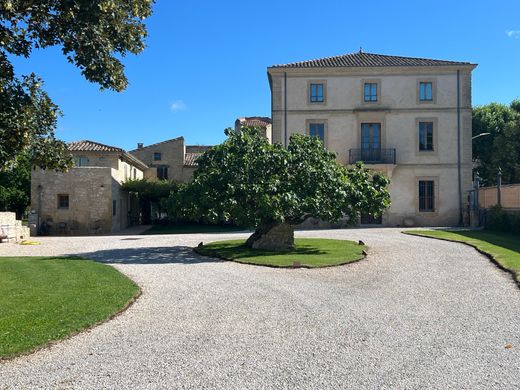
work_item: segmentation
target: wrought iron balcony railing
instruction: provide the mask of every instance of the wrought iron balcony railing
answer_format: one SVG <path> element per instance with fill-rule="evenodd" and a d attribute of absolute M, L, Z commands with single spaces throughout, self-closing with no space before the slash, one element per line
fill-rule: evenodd
<path fill-rule="evenodd" d="M 360 161 L 366 164 L 396 164 L 396 149 L 349 149 L 349 164 L 354 164 L 359 161 Z"/>

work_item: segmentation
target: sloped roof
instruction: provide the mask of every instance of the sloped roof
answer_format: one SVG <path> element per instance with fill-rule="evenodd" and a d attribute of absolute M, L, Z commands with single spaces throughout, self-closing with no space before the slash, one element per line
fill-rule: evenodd
<path fill-rule="evenodd" d="M 208 150 L 212 148 L 212 146 L 204 145 L 186 145 L 186 153 L 203 153 Z"/>
<path fill-rule="evenodd" d="M 156 143 L 145 146 L 141 147 L 143 148 L 134 149 L 129 151 L 130 153 L 132 152 L 139 151 L 144 149 L 153 147 L 164 144 L 182 139 L 185 137 L 181 136 L 171 139 L 170 139 Z"/>
<path fill-rule="evenodd" d="M 80 141 L 69 142 L 67 145 L 69 151 L 74 152 L 111 152 L 118 153 L 120 157 L 126 161 L 139 167 L 143 170 L 147 168 L 147 165 L 121 148 L 103 144 L 96 142 L 88 140 L 82 140 Z"/>
<path fill-rule="evenodd" d="M 284 64 L 274 65 L 270 68 L 306 68 L 329 67 L 397 67 L 401 66 L 405 67 L 422 66 L 451 66 L 474 65 L 468 62 L 462 62 L 442 60 L 408 57 L 388 55 L 368 53 L 360 51 L 341 55 Z"/>
<path fill-rule="evenodd" d="M 83 151 L 116 152 L 122 153 L 126 152 L 122 149 L 117 147 L 107 145 L 92 141 L 88 140 L 82 140 L 80 141 L 69 142 L 67 145 L 69 151 Z"/>
<path fill-rule="evenodd" d="M 271 118 L 267 117 L 254 116 L 252 117 L 246 117 L 238 118 L 237 121 L 239 121 L 240 125 L 246 127 L 266 127 L 272 123 L 272 122 Z"/>
<path fill-rule="evenodd" d="M 184 161 L 184 165 L 187 166 L 194 167 L 198 166 L 197 162 L 195 161 L 204 153 L 186 153 L 185 156 Z"/>

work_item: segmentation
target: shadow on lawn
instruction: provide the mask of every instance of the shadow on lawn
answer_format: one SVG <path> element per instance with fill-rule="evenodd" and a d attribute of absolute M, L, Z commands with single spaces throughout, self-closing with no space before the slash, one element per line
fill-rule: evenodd
<path fill-rule="evenodd" d="M 189 264 L 195 264 L 222 261 L 220 260 L 201 256 L 194 252 L 191 247 L 183 246 L 174 246 L 170 247 L 154 247 L 132 248 L 104 250 L 81 254 L 81 256 L 100 262 L 110 264 Z"/>
<path fill-rule="evenodd" d="M 203 248 L 199 251 L 206 256 L 222 256 L 228 258 L 242 259 L 246 258 L 262 256 L 276 256 L 299 255 L 321 255 L 329 253 L 309 245 L 301 245 L 288 252 L 279 252 L 254 249 L 254 250 L 244 245 L 219 245 L 216 243 L 210 248 Z"/>
<path fill-rule="evenodd" d="M 512 234 L 504 233 L 490 232 L 483 230 L 477 230 L 473 231 L 450 231 L 451 233 L 459 235 L 464 237 L 478 239 L 486 242 L 490 244 L 496 245 L 513 251 L 520 252 L 520 237 Z"/>

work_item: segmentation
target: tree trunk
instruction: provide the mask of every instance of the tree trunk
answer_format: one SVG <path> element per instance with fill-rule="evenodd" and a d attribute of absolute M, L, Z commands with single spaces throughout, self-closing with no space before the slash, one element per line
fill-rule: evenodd
<path fill-rule="evenodd" d="M 269 224 L 264 224 L 258 227 L 252 235 L 246 240 L 246 245 L 254 249 L 258 249 L 282 252 L 292 250 L 294 247 L 294 229 L 292 225 L 285 223 L 273 223 Z"/>

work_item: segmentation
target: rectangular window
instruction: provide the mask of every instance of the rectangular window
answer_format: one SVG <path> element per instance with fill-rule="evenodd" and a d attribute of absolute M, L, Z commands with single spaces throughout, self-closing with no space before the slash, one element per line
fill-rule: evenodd
<path fill-rule="evenodd" d="M 167 180 L 168 178 L 168 167 L 164 166 L 161 166 L 157 167 L 157 178 L 161 180 Z"/>
<path fill-rule="evenodd" d="M 312 137 L 318 137 L 320 138 L 322 142 L 324 142 L 325 124 L 323 123 L 310 123 L 309 126 L 309 135 Z"/>
<path fill-rule="evenodd" d="M 377 89 L 378 85 L 377 83 L 367 82 L 368 83 L 364 83 L 364 102 L 377 102 L 378 98 L 378 96 Z"/>
<path fill-rule="evenodd" d="M 154 152 L 154 161 L 160 161 L 162 158 L 162 156 L 160 152 Z"/>
<path fill-rule="evenodd" d="M 419 100 L 422 101 L 433 101 L 433 83 L 431 82 L 420 82 L 419 85 Z"/>
<path fill-rule="evenodd" d="M 311 83 L 310 86 L 310 102 L 313 103 L 320 103 L 324 102 L 324 84 L 322 83 Z"/>
<path fill-rule="evenodd" d="M 57 203 L 58 209 L 68 209 L 69 207 L 69 195 L 67 194 L 58 194 L 57 197 Z"/>
<path fill-rule="evenodd" d="M 433 122 L 419 122 L 419 151 L 434 151 L 433 136 Z"/>
<path fill-rule="evenodd" d="M 115 216 L 117 212 L 117 204 L 116 200 L 113 200 L 112 205 L 112 215 Z"/>
<path fill-rule="evenodd" d="M 88 166 L 89 161 L 87 157 L 85 156 L 80 156 L 76 158 L 76 165 L 77 167 Z"/>
<path fill-rule="evenodd" d="M 431 212 L 435 211 L 435 204 L 434 185 L 434 181 L 430 180 L 420 180 L 419 183 L 419 212 Z"/>

